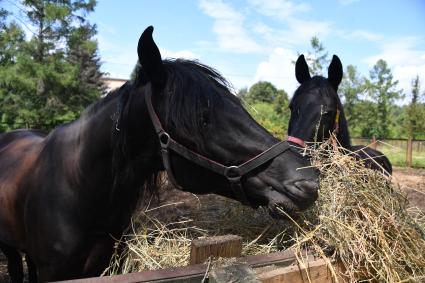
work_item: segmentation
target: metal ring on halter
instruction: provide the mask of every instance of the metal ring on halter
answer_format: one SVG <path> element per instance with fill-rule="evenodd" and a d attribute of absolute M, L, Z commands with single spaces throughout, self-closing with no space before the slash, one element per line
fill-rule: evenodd
<path fill-rule="evenodd" d="M 161 148 L 168 148 L 171 139 L 168 133 L 164 132 L 162 132 L 158 134 L 159 139 L 161 146 Z"/>
<path fill-rule="evenodd" d="M 234 183 L 239 182 L 242 176 L 240 170 L 239 166 L 229 166 L 231 167 L 227 167 L 224 172 L 224 175 L 229 181 Z"/>

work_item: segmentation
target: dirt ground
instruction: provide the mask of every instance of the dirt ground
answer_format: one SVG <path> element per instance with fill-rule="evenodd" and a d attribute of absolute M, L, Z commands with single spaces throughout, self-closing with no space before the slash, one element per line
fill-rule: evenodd
<path fill-rule="evenodd" d="M 416 206 L 425 212 L 425 169 L 399 168 L 394 168 L 393 174 L 394 180 L 407 195 L 407 197 L 411 206 Z M 211 203 L 219 203 L 225 200 L 221 197 L 213 195 L 199 196 L 200 202 L 195 195 L 174 190 L 172 192 L 168 191 L 165 203 L 177 203 L 186 200 L 181 203 L 178 208 L 174 207 L 169 215 L 171 221 L 175 218 L 183 215 L 175 215 L 178 214 L 185 214 L 189 210 L 191 206 L 206 202 Z M 9 282 L 7 274 L 7 263 L 2 253 L 0 251 L 0 283 Z M 213 208 L 209 210 L 221 209 L 218 206 Z"/>
<path fill-rule="evenodd" d="M 398 183 L 403 191 L 407 193 L 407 197 L 411 206 L 415 206 L 419 208 L 423 211 L 425 211 L 425 169 L 401 168 L 394 168 L 393 177 L 394 177 L 394 181 Z"/>

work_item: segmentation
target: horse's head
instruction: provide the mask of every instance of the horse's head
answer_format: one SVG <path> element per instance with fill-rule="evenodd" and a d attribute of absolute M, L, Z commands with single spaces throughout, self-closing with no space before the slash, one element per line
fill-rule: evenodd
<path fill-rule="evenodd" d="M 320 141 L 329 138 L 331 132 L 338 128 L 342 112 L 341 104 L 337 93 L 337 89 L 342 79 L 343 73 L 341 61 L 335 54 L 328 69 L 328 78 L 317 76 L 311 77 L 309 71 L 304 55 L 300 55 L 296 62 L 295 70 L 297 81 L 301 84 L 295 92 L 290 104 L 291 115 L 288 130 L 288 140 L 304 146 L 304 142 Z"/>
<path fill-rule="evenodd" d="M 184 60 L 162 60 L 160 53 L 152 37 L 153 27 L 148 27 L 139 40 L 138 53 L 141 66 L 138 81 L 141 85 L 155 130 L 158 136 L 163 166 L 167 171 L 169 178 L 185 190 L 196 193 L 214 193 L 235 199 L 255 207 L 265 204 L 275 213 L 275 206 L 279 205 L 288 211 L 303 209 L 309 206 L 316 200 L 318 193 L 318 172 L 310 166 L 310 162 L 285 142 L 281 143 L 256 122 L 245 110 L 237 97 L 231 93 L 225 79 L 214 70 L 197 62 Z"/>

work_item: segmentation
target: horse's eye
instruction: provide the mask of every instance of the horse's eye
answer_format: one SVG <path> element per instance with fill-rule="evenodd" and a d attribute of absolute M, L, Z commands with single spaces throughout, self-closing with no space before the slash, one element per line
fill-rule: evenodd
<path fill-rule="evenodd" d="M 210 122 L 209 117 L 206 115 L 202 115 L 201 120 L 201 124 L 202 128 L 207 128 L 209 126 Z"/>

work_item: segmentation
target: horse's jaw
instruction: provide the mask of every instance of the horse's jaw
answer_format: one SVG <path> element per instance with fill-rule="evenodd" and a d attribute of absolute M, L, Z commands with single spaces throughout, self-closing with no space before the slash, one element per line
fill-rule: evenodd
<path fill-rule="evenodd" d="M 250 202 L 253 207 L 266 206 L 271 216 L 275 218 L 285 218 L 288 216 L 294 215 L 298 212 L 302 211 L 311 206 L 317 198 L 317 186 L 315 182 L 308 181 L 304 180 L 300 181 L 292 181 L 281 184 L 275 180 L 267 178 L 262 178 L 257 176 L 248 179 L 245 185 Z"/>

